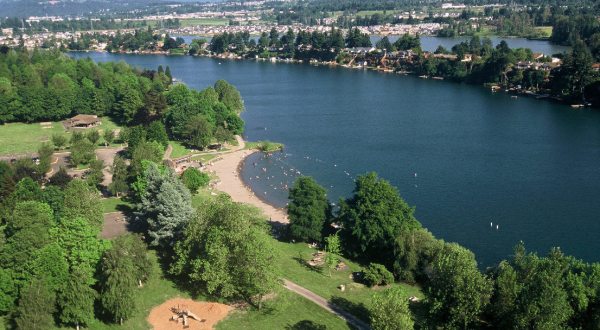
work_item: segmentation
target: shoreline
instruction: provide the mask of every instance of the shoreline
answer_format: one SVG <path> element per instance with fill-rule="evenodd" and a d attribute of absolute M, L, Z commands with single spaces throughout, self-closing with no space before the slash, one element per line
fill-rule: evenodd
<path fill-rule="evenodd" d="M 158 55 L 170 57 L 175 56 L 186 56 L 204 58 L 209 58 L 217 60 L 238 61 L 247 61 L 277 63 L 292 64 L 301 64 L 313 66 L 322 66 L 355 70 L 372 71 L 385 74 L 394 74 L 402 76 L 411 76 L 429 80 L 447 81 L 453 83 L 465 83 L 452 81 L 441 77 L 420 76 L 414 72 L 402 71 L 398 71 L 369 66 L 350 66 L 333 62 L 328 62 L 316 60 L 307 61 L 292 59 L 286 59 L 274 57 L 266 58 L 251 58 L 237 55 L 236 56 L 221 54 L 197 54 L 193 55 L 187 54 L 170 54 L 169 52 L 159 51 L 126 52 L 122 51 L 116 52 L 112 52 L 104 50 L 81 50 L 72 52 L 99 52 L 118 55 Z M 586 108 L 593 109 L 599 109 L 593 105 L 583 104 L 573 104 L 564 100 L 557 96 L 551 96 L 545 93 L 535 92 L 524 90 L 516 90 L 514 87 L 509 89 L 503 89 L 500 91 L 514 98 L 517 96 L 526 97 L 562 105 L 576 109 Z M 488 89 L 485 84 L 469 84 L 469 85 L 481 87 Z"/>
<path fill-rule="evenodd" d="M 287 210 L 275 207 L 259 197 L 243 180 L 241 174 L 241 169 L 247 157 L 259 151 L 260 150 L 251 150 L 245 149 L 245 141 L 238 137 L 238 141 L 239 145 L 237 149 L 231 152 L 221 155 L 218 160 L 214 160 L 207 166 L 207 170 L 213 173 L 218 177 L 218 181 L 213 185 L 214 189 L 229 195 L 233 201 L 252 205 L 260 209 L 265 216 L 269 217 L 269 221 L 284 224 L 289 222 Z"/>

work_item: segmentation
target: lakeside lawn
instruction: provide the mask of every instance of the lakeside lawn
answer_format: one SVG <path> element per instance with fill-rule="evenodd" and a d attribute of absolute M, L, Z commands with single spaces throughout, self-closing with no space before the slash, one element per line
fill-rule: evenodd
<path fill-rule="evenodd" d="M 343 261 L 348 265 L 348 269 L 339 271 L 331 270 L 331 278 L 326 268 L 321 270 L 313 269 L 305 264 L 317 250 L 309 247 L 306 243 L 294 243 L 276 242 L 276 248 L 280 253 L 277 264 L 281 267 L 283 277 L 288 279 L 297 284 L 304 287 L 325 298 L 342 308 L 350 312 L 367 323 L 369 322 L 369 315 L 368 310 L 371 306 L 371 297 L 377 292 L 386 288 L 369 288 L 361 284 L 354 282 L 350 277 L 352 273 L 361 271 L 363 267 L 356 263 L 348 260 L 344 258 Z M 408 297 L 413 296 L 423 299 L 423 294 L 418 286 L 413 286 L 403 283 L 396 283 L 392 286 L 401 286 Z M 346 285 L 346 290 L 343 292 L 337 287 L 341 284 Z"/>
<path fill-rule="evenodd" d="M 36 152 L 42 143 L 49 142 L 53 134 L 63 134 L 68 137 L 71 133 L 65 130 L 61 122 L 52 122 L 51 125 L 45 126 L 38 123 L 33 123 L 29 124 L 23 123 L 11 123 L 0 125 L 0 155 L 23 154 L 23 153 Z M 121 128 L 107 117 L 103 117 L 101 125 L 95 129 L 102 130 L 111 129 L 113 130 Z M 103 145 L 104 141 L 102 137 L 99 142 L 99 145 Z"/>

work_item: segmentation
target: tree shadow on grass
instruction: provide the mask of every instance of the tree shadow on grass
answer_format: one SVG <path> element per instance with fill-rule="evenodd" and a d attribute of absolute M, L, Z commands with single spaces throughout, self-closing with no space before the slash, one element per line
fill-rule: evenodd
<path fill-rule="evenodd" d="M 288 325 L 284 328 L 287 330 L 326 330 L 328 326 L 321 324 L 320 324 L 310 320 L 302 320 L 292 325 Z"/>
<path fill-rule="evenodd" d="M 312 265 L 300 255 L 292 258 L 294 260 L 300 264 L 302 266 L 307 269 L 311 271 L 318 272 L 316 273 L 322 274 L 323 272 L 323 267 L 321 266 L 314 266 Z"/>
<path fill-rule="evenodd" d="M 332 296 L 329 302 L 331 308 L 337 311 L 344 311 L 351 314 L 362 321 L 366 322 L 368 324 L 370 321 L 370 313 L 367 307 L 362 303 L 356 303 L 349 300 L 345 298 L 338 296 Z"/>

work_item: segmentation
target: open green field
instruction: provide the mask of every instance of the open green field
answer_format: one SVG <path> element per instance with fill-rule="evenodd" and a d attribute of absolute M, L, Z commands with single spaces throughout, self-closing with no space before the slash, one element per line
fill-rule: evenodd
<path fill-rule="evenodd" d="M 71 133 L 65 130 L 61 122 L 53 122 L 48 126 L 44 126 L 39 123 L 25 124 L 27 123 L 11 123 L 0 125 L 0 155 L 20 154 L 37 151 L 41 144 L 50 140 L 51 136 L 57 133 L 69 136 Z M 100 130 L 111 129 L 117 129 L 120 127 L 107 117 L 103 117 L 101 126 L 95 128 Z M 99 141 L 102 143 L 103 139 Z"/>

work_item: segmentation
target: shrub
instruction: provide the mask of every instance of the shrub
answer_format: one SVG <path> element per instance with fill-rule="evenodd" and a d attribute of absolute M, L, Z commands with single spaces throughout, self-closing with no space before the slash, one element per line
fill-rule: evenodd
<path fill-rule="evenodd" d="M 204 187 L 208 185 L 210 178 L 207 174 L 202 172 L 195 168 L 187 168 L 183 173 L 181 178 L 184 184 L 192 193 L 196 193 L 200 187 Z"/>
<path fill-rule="evenodd" d="M 385 285 L 390 284 L 394 282 L 394 278 L 392 273 L 386 269 L 386 267 L 380 264 L 375 263 L 371 263 L 363 272 L 363 280 L 366 285 L 370 286 L 381 285 Z"/>

